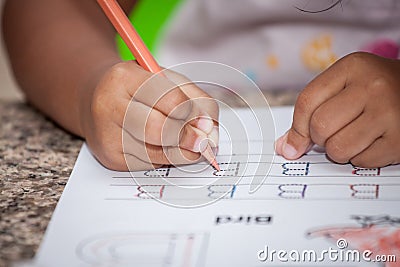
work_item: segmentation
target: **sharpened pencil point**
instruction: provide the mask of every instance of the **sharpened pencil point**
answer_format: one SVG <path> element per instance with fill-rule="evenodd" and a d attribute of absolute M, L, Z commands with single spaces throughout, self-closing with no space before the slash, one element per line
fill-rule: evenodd
<path fill-rule="evenodd" d="M 216 170 L 220 171 L 220 168 L 216 160 L 216 157 L 213 152 L 209 144 L 208 144 L 205 150 L 201 153 L 204 158 L 206 158 L 206 159 Z"/>
<path fill-rule="evenodd" d="M 217 171 L 221 171 L 221 170 L 216 160 L 214 159 L 211 163 L 211 164 Z"/>

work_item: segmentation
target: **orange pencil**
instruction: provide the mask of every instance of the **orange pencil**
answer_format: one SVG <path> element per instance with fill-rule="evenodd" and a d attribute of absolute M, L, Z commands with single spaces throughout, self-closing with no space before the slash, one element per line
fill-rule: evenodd
<path fill-rule="evenodd" d="M 132 53 L 135 57 L 138 63 L 145 69 L 153 73 L 157 73 L 162 71 L 162 70 L 141 38 L 137 32 L 116 0 L 96 0 L 101 7 L 106 15 L 128 47 Z M 219 171 L 220 169 L 210 145 L 207 145 L 207 147 L 202 153 L 203 157 L 207 159 L 213 167 Z"/>

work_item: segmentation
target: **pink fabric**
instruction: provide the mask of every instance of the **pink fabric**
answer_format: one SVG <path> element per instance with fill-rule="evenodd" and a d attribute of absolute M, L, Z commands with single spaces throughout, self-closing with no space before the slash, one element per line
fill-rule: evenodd
<path fill-rule="evenodd" d="M 399 56 L 399 44 L 398 44 L 392 40 L 388 39 L 381 39 L 373 42 L 364 46 L 361 50 L 365 52 L 369 52 L 386 58 L 397 59 Z"/>

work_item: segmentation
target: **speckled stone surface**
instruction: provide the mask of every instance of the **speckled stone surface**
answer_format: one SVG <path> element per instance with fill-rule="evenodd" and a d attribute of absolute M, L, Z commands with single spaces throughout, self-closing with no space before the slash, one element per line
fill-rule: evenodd
<path fill-rule="evenodd" d="M 67 182 L 82 144 L 82 140 L 64 131 L 27 104 L 20 102 L 5 102 L 0 100 L 0 267 L 10 266 L 13 262 L 32 258 L 37 250 L 55 207 Z M 280 105 L 289 105 L 293 104 L 297 96 L 296 92 L 267 92 L 266 96 L 271 106 Z M 229 103 L 234 106 L 239 103 Z"/>
<path fill-rule="evenodd" d="M 67 181 L 79 151 L 82 141 L 66 132 L 45 118 L 38 112 L 26 104 L 19 102 L 0 102 L 0 266 L 10 266 L 12 262 L 33 257 L 40 243 L 54 209 Z"/>

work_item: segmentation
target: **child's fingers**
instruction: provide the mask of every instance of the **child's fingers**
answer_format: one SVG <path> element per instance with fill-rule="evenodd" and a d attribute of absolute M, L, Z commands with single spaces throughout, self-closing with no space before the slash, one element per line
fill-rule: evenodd
<path fill-rule="evenodd" d="M 214 98 L 210 96 L 193 83 L 188 83 L 182 86 L 181 85 L 181 90 L 185 92 L 185 94 L 189 96 L 193 103 L 193 107 L 192 114 L 189 115 L 189 118 L 192 118 L 198 114 L 207 115 L 213 120 L 215 125 L 218 125 L 218 121 L 219 109 L 218 105 Z"/>
<path fill-rule="evenodd" d="M 184 121 L 166 117 L 163 113 L 140 102 L 132 101 L 129 106 L 125 116 L 123 128 L 138 140 L 151 144 L 161 146 L 176 146 L 179 142 L 179 134 L 184 124 Z"/>
<path fill-rule="evenodd" d="M 219 110 L 215 100 L 208 96 L 207 97 L 203 96 L 197 96 L 192 98 L 192 104 L 193 102 L 192 108 L 193 106 L 191 113 L 188 115 L 187 120 L 191 125 L 198 128 L 208 134 L 211 129 L 203 127 L 199 120 L 200 119 L 208 120 L 212 122 L 212 125 L 218 125 L 218 116 Z"/>
<path fill-rule="evenodd" d="M 169 115 L 174 108 L 179 105 L 182 107 L 178 110 L 182 113 L 175 112 L 173 116 L 177 116 L 177 119 L 185 119 L 191 111 L 191 103 L 189 99 L 177 85 L 168 79 L 159 74 L 153 74 L 143 69 L 135 61 L 128 61 L 114 65 L 107 76 L 108 78 L 104 82 L 104 87 L 109 88 L 113 88 L 113 91 L 125 93 L 125 94 L 130 100 L 132 97 L 138 101 L 158 110 L 165 115 Z"/>
<path fill-rule="evenodd" d="M 182 146 L 180 147 L 196 152 L 200 152 L 199 147 L 203 140 L 207 138 L 211 139 L 214 143 L 218 142 L 218 133 L 213 126 L 213 122 L 211 119 L 202 117 L 195 119 L 195 128 L 191 124 L 183 121 L 167 117 L 157 110 L 151 108 L 139 102 L 133 101 L 129 106 L 126 114 L 125 121 L 123 126 L 124 130 L 143 143 L 146 143 L 158 146 Z M 196 127 L 202 128 L 200 130 Z"/>
<path fill-rule="evenodd" d="M 146 162 L 139 159 L 136 155 L 132 154 L 125 154 L 125 161 L 128 168 L 127 170 L 130 171 L 139 171 L 153 169 L 159 168 L 163 166 L 163 164 L 154 164 L 150 162 Z"/>
<path fill-rule="evenodd" d="M 133 97 L 137 101 L 142 103 L 161 112 L 166 116 L 172 117 L 176 119 L 185 120 L 191 112 L 192 108 L 192 103 L 189 98 L 176 84 L 164 77 L 159 74 L 153 76 L 148 80 L 144 82 L 142 86 L 137 90 Z M 179 107 L 179 110 L 176 110 L 176 107 Z M 173 110 L 175 113 L 171 114 Z"/>
<path fill-rule="evenodd" d="M 316 109 L 322 104 L 345 88 L 347 77 L 346 67 L 342 59 L 333 65 L 309 83 L 299 96 L 296 102 L 294 112 L 292 125 L 287 134 L 286 140 L 281 146 L 277 147 L 277 153 L 282 155 L 288 159 L 296 159 L 303 155 L 312 142 L 309 131 L 311 118 Z"/>
<path fill-rule="evenodd" d="M 180 140 L 179 144 L 182 148 L 195 152 L 203 152 L 206 148 L 206 146 L 209 142 L 207 134 L 200 130 L 195 127 L 191 126 L 190 124 L 186 124 L 184 128 L 182 130 L 180 134 Z"/>
<path fill-rule="evenodd" d="M 207 112 L 209 116 L 213 119 L 216 125 L 218 125 L 218 118 L 219 110 L 217 102 L 209 95 L 199 87 L 195 83 L 184 76 L 178 73 L 166 70 L 166 74 L 168 78 L 172 80 L 175 84 L 179 84 L 182 91 L 191 99 L 195 102 L 197 106 L 202 108 L 203 110 Z"/>
<path fill-rule="evenodd" d="M 150 163 L 158 165 L 171 164 L 175 165 L 184 164 L 191 164 L 197 162 L 201 158 L 200 154 L 181 148 L 177 146 L 166 146 L 162 147 L 149 144 L 146 144 L 141 141 L 136 139 L 131 135 L 128 132 L 124 131 L 124 136 L 123 140 L 124 144 L 124 155 L 133 155 L 139 160 L 146 163 Z M 136 165 L 131 165 L 130 168 L 135 168 L 136 171 Z"/>
<path fill-rule="evenodd" d="M 340 163 L 345 163 L 349 162 L 352 158 L 359 154 L 366 149 L 376 140 L 383 134 L 383 128 L 376 125 L 370 124 L 373 120 L 373 116 L 369 113 L 363 113 L 363 114 L 329 138 L 326 142 L 325 146 L 326 148 L 326 152 L 333 161 Z"/>
<path fill-rule="evenodd" d="M 325 146 L 325 142 L 338 131 L 343 128 L 357 118 L 363 111 L 366 101 L 363 96 L 359 96 L 358 88 L 350 86 L 347 87 L 335 96 L 329 99 L 317 108 L 312 115 L 310 122 L 310 137 L 314 143 L 320 146 Z"/>
<path fill-rule="evenodd" d="M 182 120 L 199 129 L 206 134 L 210 134 L 213 129 L 213 121 L 217 121 L 218 117 L 218 107 L 213 99 L 194 84 L 186 79 L 180 80 L 181 84 L 184 82 L 185 91 L 178 87 L 174 83 L 159 75 L 160 76 L 153 77 L 142 86 L 134 96 L 136 100 L 158 111 L 168 118 L 173 119 Z M 177 129 L 179 132 L 182 127 L 178 128 L 179 122 L 174 122 L 166 119 L 162 129 L 155 127 L 146 127 L 146 130 L 151 128 L 151 132 L 155 133 L 163 131 L 162 140 L 156 140 L 146 139 L 147 142 L 157 145 L 168 145 L 173 146 L 179 143 L 174 142 L 174 138 L 178 138 Z M 195 134 L 189 127 L 185 132 L 189 137 L 193 137 Z M 148 125 L 161 125 L 156 121 L 154 122 L 148 122 Z M 183 142 L 185 146 L 192 147 L 195 143 L 190 144 Z M 186 91 L 192 93 L 192 97 L 188 97 L 185 93 Z M 196 141 L 197 138 L 189 138 L 189 140 Z"/>
<path fill-rule="evenodd" d="M 400 163 L 399 159 L 396 161 L 394 156 L 389 152 L 393 150 L 393 145 L 385 137 L 381 137 L 375 141 L 365 150 L 351 159 L 351 163 L 356 166 L 367 168 L 373 168 L 385 166 L 392 164 Z"/>

